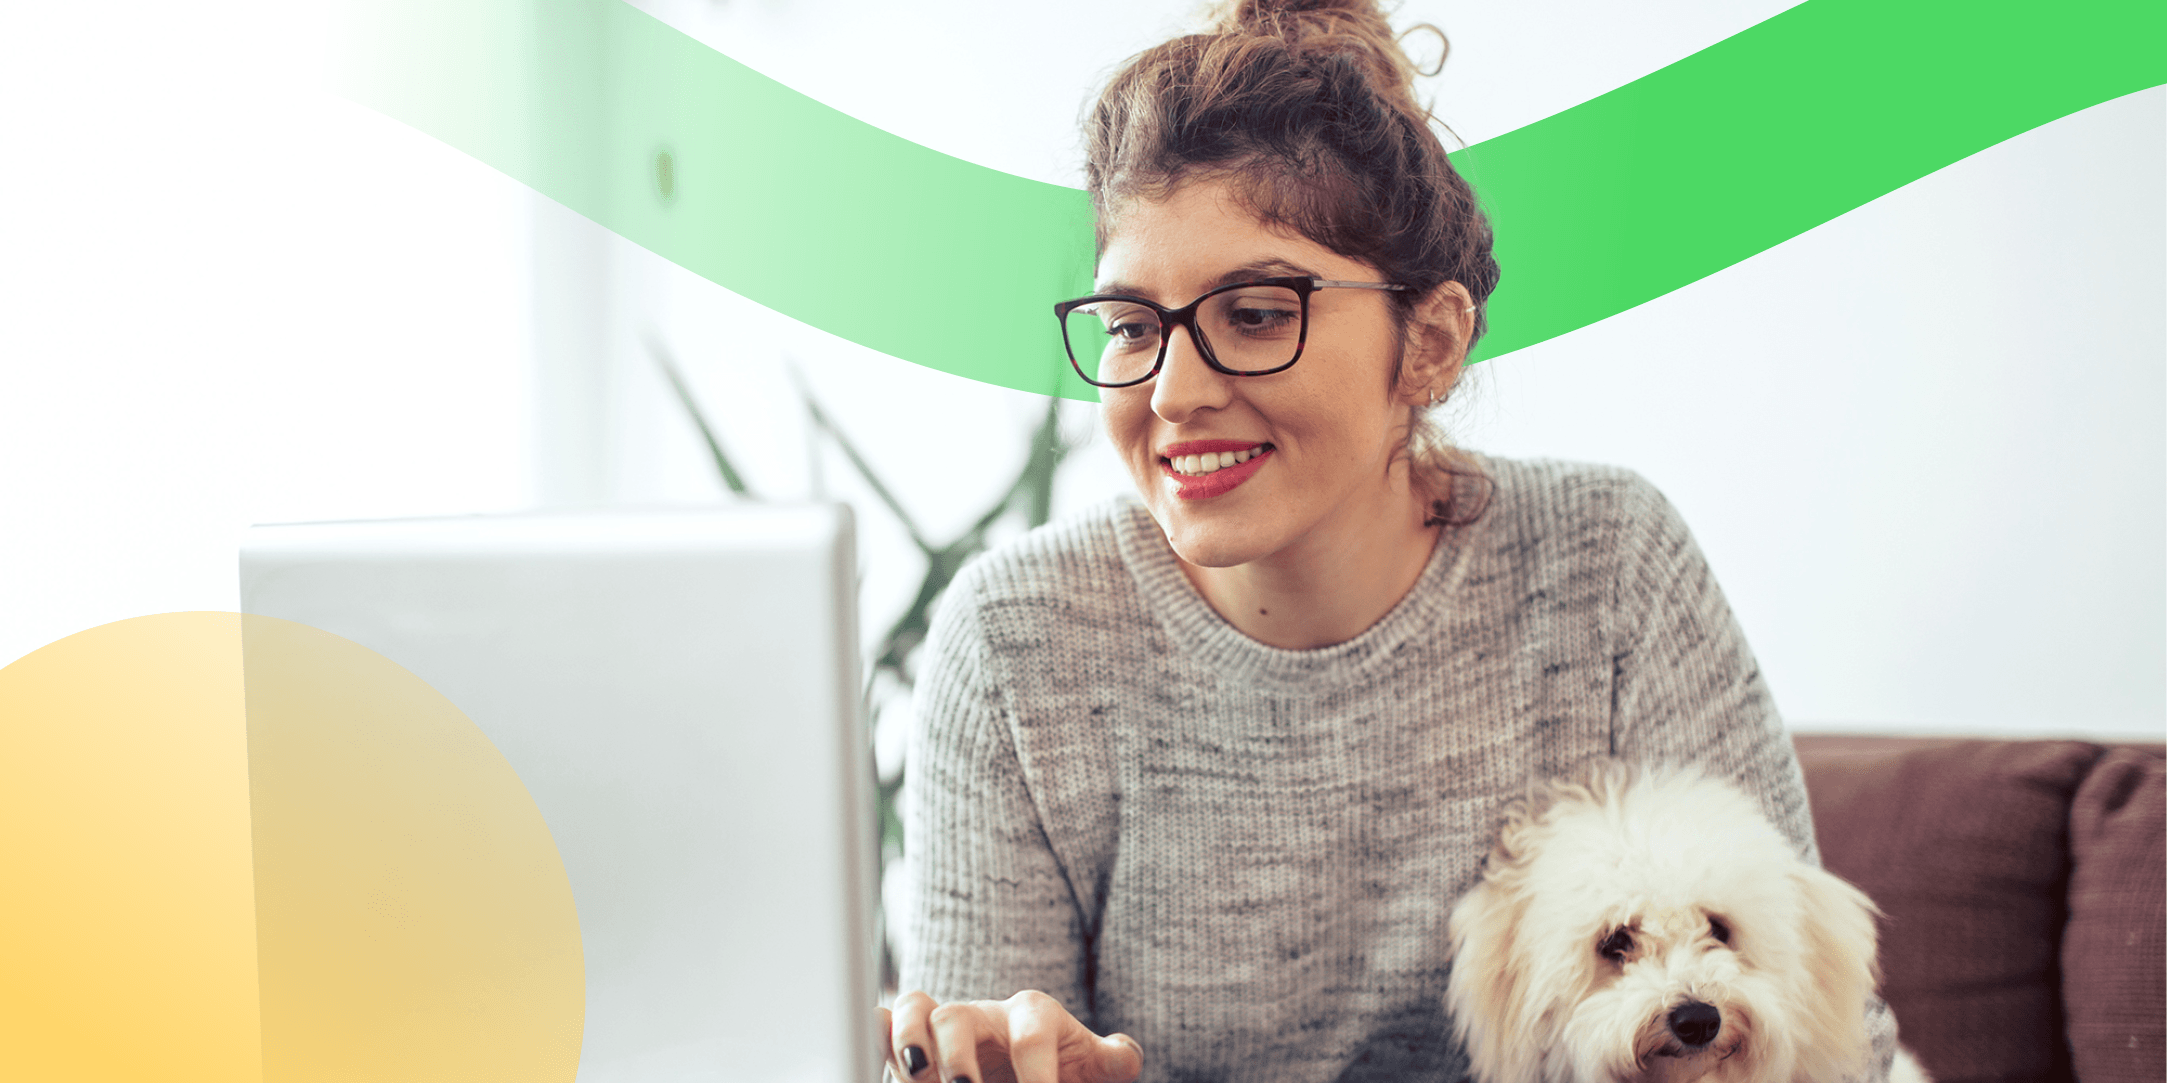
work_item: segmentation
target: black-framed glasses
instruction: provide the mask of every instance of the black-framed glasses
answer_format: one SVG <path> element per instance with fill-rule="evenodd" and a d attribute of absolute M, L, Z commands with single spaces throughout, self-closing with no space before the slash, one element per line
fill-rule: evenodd
<path fill-rule="evenodd" d="M 1082 379 L 1100 388 L 1129 387 L 1153 378 L 1162 368 L 1172 327 L 1187 326 L 1202 359 L 1217 372 L 1235 376 L 1262 376 L 1284 371 L 1298 360 L 1306 341 L 1309 296 L 1319 289 L 1348 288 L 1401 291 L 1410 287 L 1392 283 L 1336 281 L 1307 277 L 1273 277 L 1220 286 L 1179 309 L 1169 309 L 1148 300 L 1126 295 L 1094 295 L 1054 305 L 1070 361 Z"/>

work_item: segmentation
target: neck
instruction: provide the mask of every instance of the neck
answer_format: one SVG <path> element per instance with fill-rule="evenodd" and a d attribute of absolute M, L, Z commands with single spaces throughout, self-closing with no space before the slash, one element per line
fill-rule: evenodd
<path fill-rule="evenodd" d="M 1205 600 L 1235 628 L 1259 642 L 1285 649 L 1313 649 L 1351 640 L 1383 618 L 1408 592 L 1424 571 L 1441 529 L 1423 525 L 1423 510 L 1405 484 L 1394 486 L 1398 497 L 1383 499 L 1369 514 L 1341 514 L 1300 542 L 1265 559 L 1223 568 L 1202 567 L 1176 557 L 1176 561 Z"/>

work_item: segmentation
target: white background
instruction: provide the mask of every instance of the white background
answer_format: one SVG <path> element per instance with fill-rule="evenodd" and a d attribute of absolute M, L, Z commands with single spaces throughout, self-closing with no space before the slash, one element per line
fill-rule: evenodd
<path fill-rule="evenodd" d="M 1008 484 L 1043 401 L 893 361 L 764 311 L 607 234 L 455 151 L 323 91 L 326 17 L 309 4 L 113 4 L 0 7 L 0 663 L 82 628 L 147 612 L 235 608 L 234 539 L 248 522 L 505 510 L 545 504 L 714 500 L 722 490 L 637 343 L 653 332 L 675 349 L 741 465 L 764 495 L 862 497 L 839 458 L 814 452 L 782 368 L 795 365 L 936 539 L 946 540 Z M 1662 485 L 1695 528 L 1795 726 L 1857 730 L 2161 737 L 2167 710 L 2167 96 L 2153 89 L 2017 137 L 1716 276 L 1596 326 L 1483 365 L 1448 419 L 1460 440 L 1486 451 L 1622 462 Z M 1185 8 L 1130 0 L 1067 5 L 659 0 L 648 9 L 752 66 L 863 119 L 949 153 L 1029 178 L 1079 183 L 1075 117 L 1090 87 L 1125 56 L 1181 27 Z M 1441 118 L 1469 143 L 1500 134 L 1634 79 L 1782 10 L 1782 2 L 1416 1 L 1398 19 L 1439 23 L 1455 43 L 1443 76 L 1425 83 Z M 869 634 L 900 609 L 921 573 L 892 521 L 861 500 Z M 1098 440 L 1062 476 L 1062 506 L 1098 499 L 1128 483 Z M 1092 409 L 1077 405 L 1067 422 L 1088 434 Z"/>

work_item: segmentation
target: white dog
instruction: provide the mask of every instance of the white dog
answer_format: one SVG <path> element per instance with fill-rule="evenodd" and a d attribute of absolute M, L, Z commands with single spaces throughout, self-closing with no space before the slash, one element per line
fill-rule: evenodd
<path fill-rule="evenodd" d="M 1682 770 L 1639 771 L 1604 761 L 1568 781 L 1552 782 L 1510 809 L 1482 880 L 1449 915 L 1453 954 L 1446 1004 L 1481 1083 L 1814 1083 L 1864 1077 L 1870 1052 L 1863 1008 L 1876 986 L 1874 904 L 1856 888 L 1799 858 L 1749 797 L 1728 785 Z M 1915 1061 L 1900 1051 L 1892 1080 L 1926 1083 Z"/>

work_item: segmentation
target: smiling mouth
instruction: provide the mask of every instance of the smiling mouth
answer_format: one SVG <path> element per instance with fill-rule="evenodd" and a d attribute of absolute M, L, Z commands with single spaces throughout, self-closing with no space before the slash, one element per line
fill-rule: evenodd
<path fill-rule="evenodd" d="M 1267 442 L 1235 450 L 1226 450 L 1174 456 L 1162 456 L 1161 461 L 1174 473 L 1188 477 L 1201 477 L 1242 464 L 1271 450 L 1273 446 Z"/>

